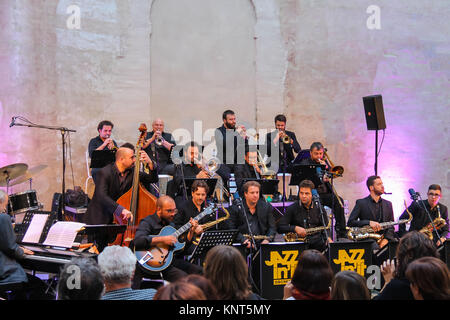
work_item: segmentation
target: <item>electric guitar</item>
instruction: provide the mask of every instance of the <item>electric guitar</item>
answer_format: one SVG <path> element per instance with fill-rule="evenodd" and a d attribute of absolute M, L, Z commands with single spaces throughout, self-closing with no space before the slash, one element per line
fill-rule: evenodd
<path fill-rule="evenodd" d="M 181 250 L 185 247 L 185 243 L 179 243 L 178 237 L 190 229 L 192 225 L 188 222 L 177 230 L 171 226 L 165 226 L 157 236 L 166 236 L 173 235 L 177 240 L 174 246 L 170 246 L 163 244 L 152 246 L 147 251 L 136 251 L 135 254 L 140 265 L 149 271 L 158 272 L 165 270 L 172 263 L 174 252 Z M 211 204 L 193 219 L 198 221 L 207 215 L 214 213 L 215 204 Z"/>

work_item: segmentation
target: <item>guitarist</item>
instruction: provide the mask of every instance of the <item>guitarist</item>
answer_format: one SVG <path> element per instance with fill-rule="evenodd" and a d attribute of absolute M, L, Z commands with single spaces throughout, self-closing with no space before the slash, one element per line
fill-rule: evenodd
<path fill-rule="evenodd" d="M 175 201 L 169 196 L 163 196 L 157 199 L 156 208 L 156 213 L 148 216 L 140 221 L 134 241 L 135 249 L 139 251 L 147 250 L 152 246 L 159 244 L 163 244 L 169 246 L 174 246 L 178 239 L 171 235 L 165 236 L 158 236 L 163 227 L 170 225 L 174 227 L 174 219 L 178 211 L 176 208 Z M 202 274 L 202 267 L 192 264 L 175 255 L 171 265 L 161 272 L 165 280 L 172 282 L 193 273 L 198 274 Z M 188 242 L 192 241 L 194 235 L 201 233 L 201 228 L 196 220 L 190 218 L 190 222 L 192 226 L 187 233 L 185 240 Z M 133 281 L 133 288 L 137 289 L 140 285 L 140 281 L 145 273 L 150 273 L 139 266 L 136 270 L 135 277 Z"/>

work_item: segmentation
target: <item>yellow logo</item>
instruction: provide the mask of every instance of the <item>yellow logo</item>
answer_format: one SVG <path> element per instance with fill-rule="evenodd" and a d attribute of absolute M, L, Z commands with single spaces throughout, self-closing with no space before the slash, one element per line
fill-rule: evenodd
<path fill-rule="evenodd" d="M 365 275 L 365 270 L 367 267 L 363 258 L 365 251 L 364 249 L 350 249 L 347 251 L 351 254 L 349 255 L 346 250 L 338 250 L 338 259 L 333 259 L 333 262 L 338 265 L 341 265 L 341 271 L 347 270 L 354 271 L 364 277 Z"/>
<path fill-rule="evenodd" d="M 264 262 L 268 266 L 273 266 L 273 285 L 284 285 L 291 279 L 293 275 L 298 262 L 297 260 L 298 254 L 298 250 L 292 250 L 288 251 L 282 251 L 283 258 L 278 251 L 270 251 L 270 260 Z"/>

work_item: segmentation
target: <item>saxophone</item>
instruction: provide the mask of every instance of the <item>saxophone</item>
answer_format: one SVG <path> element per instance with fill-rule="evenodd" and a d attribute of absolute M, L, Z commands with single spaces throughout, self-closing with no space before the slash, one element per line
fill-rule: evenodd
<path fill-rule="evenodd" d="M 355 241 L 371 238 L 376 240 L 378 244 L 381 242 L 384 236 L 380 234 L 375 232 L 369 225 L 362 227 L 351 227 L 347 233 L 348 238 Z M 408 219 L 403 219 L 396 222 L 393 221 L 380 223 L 381 229 L 382 230 L 388 229 L 390 227 L 396 225 L 408 223 L 412 220 L 412 215 L 407 207 L 406 201 L 404 201 L 404 205 L 409 216 Z"/>
<path fill-rule="evenodd" d="M 306 231 L 306 237 L 299 237 L 297 233 L 293 232 L 288 233 L 284 236 L 284 240 L 287 242 L 303 241 L 307 240 L 307 237 L 313 234 L 315 234 L 327 229 L 327 230 L 330 229 L 332 217 L 332 215 L 329 215 L 328 223 L 327 226 L 323 226 L 305 229 Z"/>
<path fill-rule="evenodd" d="M 225 213 L 226 214 L 225 216 L 214 221 L 208 222 L 202 225 L 200 225 L 203 229 L 204 231 L 208 229 L 209 229 L 215 225 L 220 223 L 223 221 L 227 220 L 230 216 L 229 212 L 222 204 L 222 209 Z M 199 235 L 195 237 L 195 239 L 191 242 L 195 245 L 199 245 L 198 244 L 200 240 L 200 235 Z"/>
<path fill-rule="evenodd" d="M 423 233 L 427 236 L 428 236 L 431 241 L 433 238 L 433 233 L 432 235 L 433 229 L 433 225 L 434 224 L 435 227 L 437 231 L 438 230 L 442 228 L 446 225 L 446 223 L 445 219 L 441 218 L 440 207 L 438 203 L 437 207 L 438 213 L 438 217 L 435 219 L 433 221 L 433 224 L 431 223 L 431 222 L 421 229 L 419 232 Z"/>

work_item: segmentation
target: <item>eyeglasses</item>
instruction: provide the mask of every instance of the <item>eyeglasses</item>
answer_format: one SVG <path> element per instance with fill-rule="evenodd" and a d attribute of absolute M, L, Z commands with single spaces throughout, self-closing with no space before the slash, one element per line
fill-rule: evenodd
<path fill-rule="evenodd" d="M 435 193 L 428 193 L 428 196 L 433 197 L 439 197 L 442 195 Z"/>
<path fill-rule="evenodd" d="M 169 213 L 176 213 L 179 211 L 176 209 L 166 209 L 165 211 Z"/>

